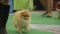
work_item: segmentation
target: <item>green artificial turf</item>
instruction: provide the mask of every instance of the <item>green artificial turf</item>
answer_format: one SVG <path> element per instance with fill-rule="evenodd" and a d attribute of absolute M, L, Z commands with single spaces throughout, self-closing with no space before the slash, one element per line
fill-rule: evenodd
<path fill-rule="evenodd" d="M 10 34 L 19 34 L 15 28 L 11 20 L 9 20 L 7 24 L 7 28 L 6 26 L 7 29 L 7 33 Z M 32 29 L 27 33 L 22 33 L 25 34 L 54 34 L 51 32 L 44 31 L 40 30 Z"/>
<path fill-rule="evenodd" d="M 33 13 L 32 16 L 31 24 L 47 24 L 51 25 L 55 24 L 56 25 L 60 25 L 60 19 L 57 18 L 57 13 L 53 13 L 51 18 L 43 17 L 41 13 Z M 11 22 L 13 22 L 13 18 L 14 14 L 12 14 L 10 15 L 8 20 Z"/>
<path fill-rule="evenodd" d="M 25 34 L 54 34 L 52 32 L 48 32 L 40 30 L 32 29 L 27 33 L 22 33 Z M 8 31 L 8 34 L 21 34 L 19 33 L 15 30 L 12 28 L 6 31 Z"/>
<path fill-rule="evenodd" d="M 6 26 L 8 34 L 19 34 L 16 30 L 13 24 L 13 18 L 14 14 L 11 14 L 9 17 L 7 24 L 7 28 Z M 27 33 L 22 33 L 25 34 L 54 34 L 51 32 L 44 31 L 40 30 L 32 29 Z M 36 17 L 33 16 L 34 18 L 31 20 L 35 21 L 36 20 Z M 35 20 L 34 19 L 35 17 Z M 37 18 L 37 20 L 38 20 L 38 19 Z M 36 24 L 36 23 L 35 22 L 35 24 Z"/>
<path fill-rule="evenodd" d="M 60 19 L 56 18 L 58 17 L 57 13 L 53 13 L 52 15 L 53 16 L 49 18 L 45 16 L 42 16 L 42 14 L 36 13 L 37 14 L 32 14 L 32 24 L 47 24 L 54 25 L 52 24 L 56 25 L 60 25 Z"/>

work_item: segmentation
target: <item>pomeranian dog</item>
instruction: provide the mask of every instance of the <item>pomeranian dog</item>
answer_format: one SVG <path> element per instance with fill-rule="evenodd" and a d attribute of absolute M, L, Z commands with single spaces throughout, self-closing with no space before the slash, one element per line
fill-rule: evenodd
<path fill-rule="evenodd" d="M 31 21 L 31 15 L 29 11 L 27 10 L 20 10 L 22 11 L 18 11 L 16 12 L 13 20 L 15 28 L 16 28 L 19 33 L 22 33 L 23 30 L 21 29 L 25 29 L 26 32 L 30 31 L 29 30 L 29 25 Z"/>
<path fill-rule="evenodd" d="M 60 20 L 60 0 L 59 2 L 58 0 L 57 5 L 58 17 Z"/>

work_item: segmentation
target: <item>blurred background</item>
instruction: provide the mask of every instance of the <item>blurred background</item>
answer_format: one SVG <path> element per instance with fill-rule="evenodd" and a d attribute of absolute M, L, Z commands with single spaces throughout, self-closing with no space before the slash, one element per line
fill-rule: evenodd
<path fill-rule="evenodd" d="M 40 10 L 44 10 L 44 6 L 39 2 L 39 0 L 29 0 L 30 1 L 31 1 L 30 4 L 32 5 L 29 6 L 29 3 L 30 2 L 27 2 L 28 0 L 19 0 L 20 1 L 12 0 L 14 1 L 10 0 L 10 12 L 14 12 L 11 10 L 20 10 L 22 9 L 20 8 L 25 9 L 22 7 L 29 7 L 28 9 L 33 10 L 37 10 L 35 11 Z M 56 9 L 56 0 L 53 0 L 53 6 L 52 10 L 55 11 Z M 17 6 L 18 4 L 19 6 Z M 23 4 L 24 6 L 22 6 Z M 18 9 L 19 7 L 20 9 Z M 23 3 L 22 4 L 22 2 L 23 2 Z M 16 4 L 17 2 L 17 5 Z M 21 4 L 19 4 L 19 3 L 20 3 Z M 15 6 L 14 7 L 14 5 L 15 5 Z M 27 6 L 25 6 L 25 5 L 26 5 Z"/>

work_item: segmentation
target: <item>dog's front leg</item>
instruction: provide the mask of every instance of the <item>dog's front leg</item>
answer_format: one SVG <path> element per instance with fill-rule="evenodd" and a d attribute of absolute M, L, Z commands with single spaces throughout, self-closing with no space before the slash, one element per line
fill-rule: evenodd
<path fill-rule="evenodd" d="M 21 33 L 22 33 L 22 27 L 17 27 L 18 32 Z"/>
<path fill-rule="evenodd" d="M 26 26 L 25 29 L 27 33 L 29 30 L 29 26 Z"/>

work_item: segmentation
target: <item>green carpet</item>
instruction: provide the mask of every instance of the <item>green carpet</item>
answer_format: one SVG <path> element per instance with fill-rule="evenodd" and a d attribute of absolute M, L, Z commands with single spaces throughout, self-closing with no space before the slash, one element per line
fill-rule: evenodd
<path fill-rule="evenodd" d="M 54 34 L 52 32 L 48 32 L 40 30 L 31 29 L 28 33 L 22 33 L 25 34 Z M 17 31 L 11 28 L 11 29 L 6 30 L 8 31 L 8 34 L 19 34 Z"/>
<path fill-rule="evenodd" d="M 7 22 L 7 32 L 8 32 L 8 34 L 20 34 L 16 30 L 13 24 L 13 16 L 14 16 L 14 14 L 12 14 L 9 16 L 8 22 Z M 46 19 L 47 20 L 47 18 L 45 18 L 43 19 L 43 17 L 42 17 L 41 16 L 39 17 L 39 14 L 33 14 L 32 16 L 33 18 L 32 18 L 32 22 L 33 24 L 50 24 L 45 22 L 45 23 L 43 22 L 44 21 L 44 19 Z M 35 29 L 31 29 L 28 33 L 23 33 L 23 34 L 54 34 L 51 32 L 42 31 L 42 30 L 35 30 Z M 40 18 L 42 23 L 40 23 Z M 36 22 L 34 23 L 34 21 Z M 52 23 L 50 23 L 51 25 Z M 39 23 L 38 20 L 39 20 Z M 49 22 L 47 21 L 47 22 Z M 36 18 L 37 17 L 37 18 Z M 37 20 L 37 21 L 36 20 Z M 42 20 L 43 20 L 43 21 Z"/>
<path fill-rule="evenodd" d="M 32 23 L 30 24 L 47 24 L 51 25 L 55 24 L 56 25 L 60 25 L 60 19 L 57 18 L 57 13 L 53 13 L 52 17 L 51 18 L 43 17 L 41 13 L 40 14 L 38 13 L 34 14 L 36 13 L 32 14 L 32 22 L 31 20 Z M 14 14 L 13 14 L 11 15 L 10 15 L 8 20 L 11 22 L 13 21 L 13 18 Z"/>
<path fill-rule="evenodd" d="M 10 34 L 19 34 L 16 30 L 12 22 L 13 21 L 8 20 L 7 27 L 7 33 Z M 27 33 L 22 33 L 25 34 L 54 34 L 52 32 L 48 32 L 40 30 L 32 29 Z"/>
<path fill-rule="evenodd" d="M 57 13 L 53 13 L 51 18 L 48 18 L 44 16 L 41 15 L 43 14 L 35 13 L 37 14 L 32 14 L 32 24 L 47 24 L 51 25 L 55 24 L 56 25 L 60 25 L 60 19 L 57 18 Z"/>

